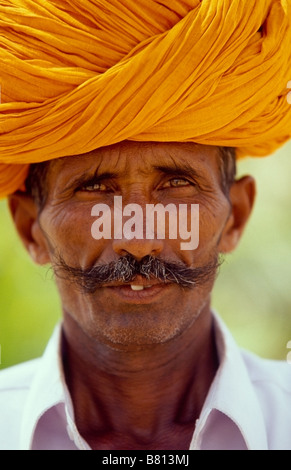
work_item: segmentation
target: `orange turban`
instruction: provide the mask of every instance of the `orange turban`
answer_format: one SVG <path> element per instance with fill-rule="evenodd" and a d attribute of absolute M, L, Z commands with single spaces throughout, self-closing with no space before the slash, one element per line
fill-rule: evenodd
<path fill-rule="evenodd" d="M 1 72 L 0 139 L 0 197 L 5 196 L 22 187 L 30 164 L 66 156 L 77 155 L 124 140 L 145 141 L 189 141 L 204 144 L 238 147 L 238 156 L 248 155 L 263 156 L 271 153 L 291 137 L 291 107 L 287 100 L 287 84 L 291 79 L 291 0 L 6 0 L 0 1 L 0 50 Z"/>

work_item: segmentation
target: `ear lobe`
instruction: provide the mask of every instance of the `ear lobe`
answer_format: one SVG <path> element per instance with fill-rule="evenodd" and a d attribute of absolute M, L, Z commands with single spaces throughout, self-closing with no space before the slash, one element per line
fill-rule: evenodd
<path fill-rule="evenodd" d="M 230 195 L 231 211 L 220 240 L 219 249 L 220 253 L 229 253 L 235 249 L 239 242 L 252 211 L 254 204 L 256 192 L 256 186 L 254 178 L 250 176 L 246 176 L 234 182 L 230 190 Z"/>
<path fill-rule="evenodd" d="M 49 253 L 48 253 L 46 241 L 38 221 L 38 209 L 33 199 L 29 196 L 20 192 L 18 192 L 8 197 L 9 208 L 17 231 L 23 244 L 35 263 L 42 265 L 50 262 Z"/>

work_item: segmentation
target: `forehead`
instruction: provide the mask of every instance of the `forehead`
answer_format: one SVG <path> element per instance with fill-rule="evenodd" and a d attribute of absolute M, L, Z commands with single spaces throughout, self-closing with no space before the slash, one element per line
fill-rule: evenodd
<path fill-rule="evenodd" d="M 83 174 L 92 170 L 97 171 L 129 176 L 137 173 L 147 175 L 153 173 L 154 169 L 160 166 L 175 168 L 179 169 L 181 167 L 195 171 L 199 170 L 214 176 L 219 176 L 219 164 L 220 160 L 218 147 L 201 145 L 192 143 L 186 143 L 136 142 L 126 141 L 110 146 L 97 149 L 87 154 L 69 157 L 61 158 L 51 162 L 50 169 L 50 173 L 55 176 L 61 173 L 65 176 L 70 177 L 70 175 Z"/>

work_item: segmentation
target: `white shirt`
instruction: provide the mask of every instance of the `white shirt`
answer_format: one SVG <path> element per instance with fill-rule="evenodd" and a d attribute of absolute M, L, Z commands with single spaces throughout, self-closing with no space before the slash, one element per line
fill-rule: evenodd
<path fill-rule="evenodd" d="M 193 435 L 189 450 L 291 450 L 291 365 L 286 362 L 266 360 L 240 350 L 237 346 L 228 330 L 219 318 L 215 316 L 216 338 L 220 361 L 220 365 L 205 402 L 199 419 L 193 425 Z M 74 414 L 71 399 L 64 380 L 59 350 L 61 326 L 58 324 L 42 358 L 34 360 L 0 371 L 0 450 L 90 450 L 89 446 L 80 435 L 74 422 Z"/>

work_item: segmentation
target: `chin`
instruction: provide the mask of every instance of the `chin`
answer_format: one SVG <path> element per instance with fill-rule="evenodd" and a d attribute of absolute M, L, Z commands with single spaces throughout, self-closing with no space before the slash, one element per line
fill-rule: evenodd
<path fill-rule="evenodd" d="M 199 313 L 193 314 L 193 309 L 187 314 L 179 316 L 176 310 L 171 312 L 167 311 L 159 312 L 155 311 L 145 312 L 137 311 L 133 312 L 108 315 L 106 319 L 99 316 L 91 319 L 80 326 L 89 338 L 114 350 L 126 351 L 139 350 L 152 348 L 159 345 L 164 345 L 174 341 L 181 336 L 185 332 L 189 330 L 199 315 Z"/>

